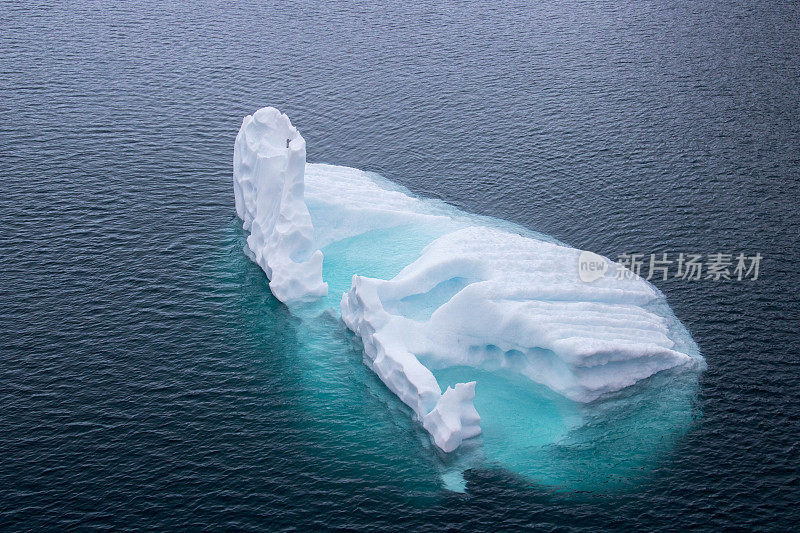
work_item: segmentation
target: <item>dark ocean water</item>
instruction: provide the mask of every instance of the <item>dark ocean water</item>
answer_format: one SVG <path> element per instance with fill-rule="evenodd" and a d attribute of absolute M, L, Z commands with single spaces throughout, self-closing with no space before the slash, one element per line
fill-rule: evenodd
<path fill-rule="evenodd" d="M 0 529 L 234 529 L 509 530 L 536 525 L 545 529 L 728 528 L 787 529 L 800 523 L 800 113 L 800 6 L 793 2 L 699 0 L 695 2 L 517 2 L 397 4 L 262 2 L 3 2 L 0 6 Z M 440 198 L 470 212 L 500 217 L 613 258 L 623 252 L 760 253 L 764 256 L 758 281 L 656 281 L 709 362 L 700 382 L 697 420 L 639 481 L 619 490 L 566 491 L 532 485 L 496 468 L 470 469 L 465 494 L 446 492 L 434 471 L 437 459 L 401 406 L 364 367 L 356 350 L 328 355 L 320 371 L 312 354 L 297 354 L 297 319 L 269 293 L 264 273 L 243 255 L 244 234 L 234 212 L 231 180 L 233 141 L 243 116 L 267 104 L 286 112 L 307 140 L 309 161 L 342 164 L 378 172 L 418 194 Z M 332 317 L 327 335 L 345 335 Z"/>

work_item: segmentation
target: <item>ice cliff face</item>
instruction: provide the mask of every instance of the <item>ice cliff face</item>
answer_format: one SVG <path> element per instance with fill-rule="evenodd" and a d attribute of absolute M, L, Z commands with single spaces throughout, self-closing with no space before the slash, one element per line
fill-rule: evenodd
<path fill-rule="evenodd" d="M 668 308 L 661 293 L 641 278 L 617 279 L 614 264 L 598 279 L 587 284 L 578 277 L 578 251 L 500 221 L 472 216 L 441 203 L 421 200 L 372 174 L 349 168 L 305 163 L 305 144 L 286 116 L 269 107 L 245 118 L 235 144 L 234 179 L 237 212 L 250 232 L 248 247 L 269 278 L 273 294 L 282 301 L 316 300 L 321 309 L 338 303 L 344 323 L 362 340 L 366 362 L 394 394 L 410 407 L 438 447 L 448 452 L 481 432 L 480 416 L 474 406 L 475 393 L 481 394 L 481 382 L 454 383 L 443 390 L 436 376 L 444 370 L 463 367 L 521 376 L 577 402 L 589 402 L 629 386 L 667 369 L 699 369 L 705 365 L 693 340 Z M 325 298 L 327 283 L 332 287 L 331 297 Z M 326 266 L 323 283 L 323 252 Z"/>
<path fill-rule="evenodd" d="M 287 117 L 274 108 L 264 108 L 244 118 L 234 145 L 234 192 L 237 215 L 243 220 L 244 228 L 250 231 L 247 243 L 255 261 L 265 272 L 270 280 L 270 289 L 279 300 L 286 302 L 318 298 L 327 294 L 327 286 L 322 279 L 322 253 L 313 246 L 313 228 L 309 212 L 304 200 L 304 175 L 306 163 L 305 141 Z"/>

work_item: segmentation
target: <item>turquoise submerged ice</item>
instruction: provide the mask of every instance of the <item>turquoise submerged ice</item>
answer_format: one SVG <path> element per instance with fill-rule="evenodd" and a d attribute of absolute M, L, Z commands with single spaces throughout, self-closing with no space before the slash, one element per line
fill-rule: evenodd
<path fill-rule="evenodd" d="M 557 482 L 565 463 L 581 464 L 574 451 L 581 448 L 605 449 L 609 460 L 648 454 L 658 445 L 638 430 L 657 436 L 659 444 L 678 432 L 691 416 L 691 398 L 704 362 L 695 343 L 668 307 L 661 292 L 641 278 L 621 276 L 610 262 L 604 275 L 588 283 L 579 279 L 578 250 L 506 222 L 465 214 L 443 203 L 420 199 L 372 173 L 345 167 L 306 163 L 305 142 L 286 116 L 271 107 L 245 118 L 234 145 L 234 187 L 237 212 L 249 234 L 248 252 L 267 274 L 273 294 L 307 321 L 333 307 L 364 346 L 364 361 L 413 414 L 438 448 L 449 453 L 469 442 L 470 455 L 534 478 Z M 589 469 L 602 478 L 602 468 Z"/>

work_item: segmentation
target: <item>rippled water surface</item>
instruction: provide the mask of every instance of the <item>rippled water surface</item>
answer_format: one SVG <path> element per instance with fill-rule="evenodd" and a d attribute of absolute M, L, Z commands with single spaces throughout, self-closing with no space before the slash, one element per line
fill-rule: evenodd
<path fill-rule="evenodd" d="M 512 529 L 527 527 L 591 529 L 755 527 L 785 530 L 800 520 L 800 392 L 798 284 L 800 277 L 800 8 L 793 2 L 488 2 L 469 6 L 445 2 L 382 6 L 371 3 L 231 2 L 2 2 L 0 14 L 0 529 L 298 529 L 355 528 L 375 530 Z M 761 253 L 764 258 L 758 281 L 656 281 L 709 362 L 696 394 L 695 418 L 640 475 L 616 481 L 614 489 L 566 490 L 529 483 L 497 467 L 468 469 L 464 494 L 443 490 L 440 473 L 446 466 L 400 404 L 362 364 L 360 352 L 334 316 L 310 330 L 270 295 L 263 272 L 243 255 L 244 234 L 234 212 L 231 180 L 233 139 L 244 115 L 270 104 L 287 113 L 308 142 L 309 160 L 371 169 L 421 195 L 443 199 L 468 212 L 499 217 L 612 258 L 623 252 Z M 600 470 L 588 463 L 587 479 Z"/>

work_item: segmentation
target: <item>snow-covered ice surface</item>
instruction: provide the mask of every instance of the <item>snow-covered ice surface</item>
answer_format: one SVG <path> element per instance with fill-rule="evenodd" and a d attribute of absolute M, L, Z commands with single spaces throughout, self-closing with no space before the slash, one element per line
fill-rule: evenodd
<path fill-rule="evenodd" d="M 691 414 L 691 398 L 704 362 L 688 331 L 680 324 L 657 289 L 639 277 L 620 279 L 612 263 L 601 278 L 587 284 L 578 277 L 578 250 L 502 220 L 469 215 L 441 202 L 420 199 L 375 174 L 347 167 L 305 163 L 305 142 L 286 116 L 267 107 L 245 118 L 236 140 L 234 158 L 234 187 L 237 212 L 249 232 L 249 253 L 268 275 L 272 293 L 308 321 L 333 307 L 364 347 L 364 360 L 390 390 L 409 407 L 439 449 L 450 453 L 469 441 L 470 451 L 445 458 L 457 470 L 477 457 L 532 477 L 557 482 L 559 463 L 586 443 L 620 431 L 628 438 L 621 446 L 618 435 L 613 453 L 648 453 L 649 447 L 632 428 L 645 428 L 655 435 L 672 435 Z"/>

